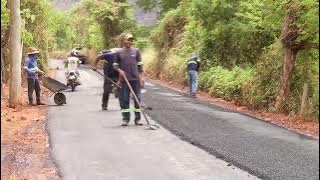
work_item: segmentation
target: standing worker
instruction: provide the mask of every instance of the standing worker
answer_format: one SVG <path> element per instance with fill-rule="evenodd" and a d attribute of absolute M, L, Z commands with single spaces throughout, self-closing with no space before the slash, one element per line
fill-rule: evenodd
<path fill-rule="evenodd" d="M 37 65 L 39 51 L 35 48 L 33 46 L 28 54 L 27 52 L 27 57 L 24 64 L 24 68 L 27 73 L 28 91 L 29 105 L 35 106 L 35 104 L 33 104 L 33 91 L 35 91 L 37 105 L 43 105 L 45 104 L 41 102 L 40 97 L 40 90 L 41 92 L 39 81 L 39 75 L 44 74 L 43 71 L 40 70 Z"/>
<path fill-rule="evenodd" d="M 100 54 L 96 57 L 94 70 L 97 70 L 97 65 L 99 61 L 100 60 L 104 60 L 104 75 L 109 78 L 115 82 L 119 81 L 118 80 L 118 72 L 113 68 L 113 64 L 114 62 L 116 49 L 110 49 L 112 50 L 108 50 L 100 52 Z M 102 100 L 102 109 L 107 111 L 109 98 L 111 91 L 112 93 L 112 82 L 106 78 L 104 78 L 104 90 Z M 118 91 L 120 90 L 115 90 L 115 97 L 118 97 Z"/>
<path fill-rule="evenodd" d="M 200 60 L 198 56 L 194 53 L 192 53 L 188 61 L 187 68 L 188 72 L 189 86 L 189 91 L 191 97 L 196 98 L 198 82 L 198 73 L 200 65 Z"/>
<path fill-rule="evenodd" d="M 119 73 L 121 81 L 120 98 L 120 103 L 122 114 L 123 119 L 122 126 L 127 126 L 130 120 L 130 90 L 123 78 L 126 77 L 133 89 L 133 90 L 137 97 L 139 102 L 141 102 L 141 86 L 143 83 L 143 70 L 140 53 L 139 49 L 132 47 L 134 38 L 132 34 L 125 34 L 122 43 L 122 48 L 117 51 L 115 60 L 114 67 Z M 140 112 L 141 111 L 137 102 L 135 101 L 134 108 L 135 116 L 134 123 L 139 126 L 144 125 L 140 122 L 141 118 Z"/>

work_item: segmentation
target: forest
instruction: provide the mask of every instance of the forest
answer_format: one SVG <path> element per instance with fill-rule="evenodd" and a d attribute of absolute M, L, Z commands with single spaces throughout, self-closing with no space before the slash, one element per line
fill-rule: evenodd
<path fill-rule="evenodd" d="M 215 97 L 219 97 L 256 110 L 263 109 L 270 112 L 283 113 L 290 115 L 298 115 L 307 119 L 319 121 L 319 2 L 312 0 L 176 0 L 137 0 L 136 4 L 147 12 L 159 7 L 158 20 L 153 26 L 147 26 L 137 23 L 133 16 L 133 8 L 124 0 L 81 0 L 66 11 L 62 11 L 53 6 L 49 0 L 22 0 L 20 10 L 21 20 L 22 54 L 26 53 L 26 47 L 35 46 L 40 50 L 40 66 L 46 72 L 48 59 L 60 52 L 68 52 L 74 44 L 81 44 L 86 50 L 89 57 L 94 56 L 98 51 L 119 46 L 118 39 L 123 32 L 130 32 L 136 37 L 135 46 L 142 50 L 146 73 L 149 78 L 185 84 L 187 80 L 186 75 L 186 62 L 192 52 L 199 55 L 202 62 L 199 77 L 199 89 Z M 1 0 L 1 84 L 7 84 L 10 80 L 10 31 L 12 31 L 8 0 Z"/>

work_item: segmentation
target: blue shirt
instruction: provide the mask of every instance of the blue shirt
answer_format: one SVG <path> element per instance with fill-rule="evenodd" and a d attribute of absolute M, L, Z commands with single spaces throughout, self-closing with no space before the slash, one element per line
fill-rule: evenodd
<path fill-rule="evenodd" d="M 104 67 L 104 74 L 107 76 L 111 78 L 116 78 L 118 77 L 118 73 L 113 67 L 113 65 L 115 57 L 115 53 L 110 51 L 106 51 L 108 52 L 102 52 L 101 56 L 100 54 L 101 60 L 102 58 L 105 62 Z"/>
<path fill-rule="evenodd" d="M 37 65 L 37 59 L 36 55 L 28 55 L 26 59 L 24 64 L 24 68 L 25 68 L 27 73 L 27 77 L 33 79 L 38 79 L 38 73 L 36 73 L 40 70 L 39 69 Z"/>

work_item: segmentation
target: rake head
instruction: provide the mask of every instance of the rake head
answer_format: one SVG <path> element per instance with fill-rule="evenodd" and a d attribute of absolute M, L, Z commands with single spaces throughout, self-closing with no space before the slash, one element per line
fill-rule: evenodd
<path fill-rule="evenodd" d="M 160 128 L 160 126 L 153 124 L 147 124 L 146 126 L 145 124 L 146 130 L 156 130 Z"/>

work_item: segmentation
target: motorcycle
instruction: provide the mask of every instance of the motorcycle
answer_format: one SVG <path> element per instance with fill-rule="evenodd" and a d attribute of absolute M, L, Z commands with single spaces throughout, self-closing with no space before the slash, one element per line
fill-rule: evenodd
<path fill-rule="evenodd" d="M 67 79 L 67 86 L 71 87 L 71 91 L 74 92 L 76 87 L 76 86 L 80 85 L 79 80 L 79 75 L 75 72 L 77 71 L 69 71 L 69 73 L 68 71 L 66 75 Z"/>

